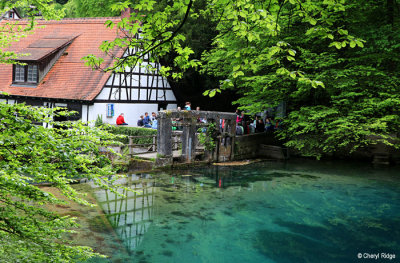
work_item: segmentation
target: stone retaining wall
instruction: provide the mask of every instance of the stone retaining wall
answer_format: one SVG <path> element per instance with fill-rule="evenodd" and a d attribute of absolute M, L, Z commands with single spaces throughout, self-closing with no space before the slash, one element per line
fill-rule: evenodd
<path fill-rule="evenodd" d="M 254 158 L 258 157 L 259 153 L 260 145 L 264 144 L 269 145 L 281 146 L 281 142 L 276 139 L 273 134 L 269 133 L 254 133 L 256 134 L 243 135 L 235 137 L 234 160 L 240 160 Z"/>

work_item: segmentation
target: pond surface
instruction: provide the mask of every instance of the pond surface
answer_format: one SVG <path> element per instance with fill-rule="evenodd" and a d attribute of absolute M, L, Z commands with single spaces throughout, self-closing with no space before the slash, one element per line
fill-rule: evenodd
<path fill-rule="evenodd" d="M 122 198 L 103 190 L 94 189 L 95 195 L 113 229 L 108 231 L 113 237 L 113 254 L 106 260 L 95 259 L 90 262 L 246 262 L 270 262 L 283 263 L 306 262 L 400 262 L 400 169 L 387 167 L 375 168 L 367 164 L 294 160 L 287 163 L 265 162 L 245 166 L 225 167 L 218 166 L 175 171 L 168 173 L 129 175 L 127 186 L 138 191 L 125 193 L 128 197 Z M 365 258 L 378 253 L 378 260 Z"/>

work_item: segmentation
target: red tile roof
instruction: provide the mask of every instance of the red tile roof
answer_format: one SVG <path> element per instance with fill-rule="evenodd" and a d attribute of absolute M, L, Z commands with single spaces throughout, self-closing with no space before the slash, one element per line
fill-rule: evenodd
<path fill-rule="evenodd" d="M 100 44 L 105 40 L 113 40 L 116 36 L 116 30 L 109 29 L 103 24 L 108 20 L 112 20 L 117 23 L 121 18 L 89 18 L 65 19 L 58 21 L 50 21 L 38 20 L 38 26 L 46 26 L 35 30 L 34 34 L 29 35 L 18 42 L 13 43 L 9 50 L 21 53 L 28 52 L 32 54 L 28 57 L 21 57 L 21 60 L 37 60 L 43 58 L 46 54 L 66 45 L 72 40 L 72 42 L 67 48 L 64 55 L 60 57 L 41 82 L 35 87 L 25 87 L 12 85 L 12 65 L 0 64 L 0 90 L 9 93 L 10 95 L 62 99 L 91 101 L 99 94 L 110 74 L 99 71 L 94 71 L 89 67 L 85 66 L 81 58 L 87 55 L 92 54 L 104 58 L 104 65 L 107 66 L 112 64 L 112 58 L 104 54 L 99 48 Z M 118 50 L 115 55 L 122 56 L 122 50 Z M 29 21 L 18 20 L 20 24 L 29 23 Z"/>

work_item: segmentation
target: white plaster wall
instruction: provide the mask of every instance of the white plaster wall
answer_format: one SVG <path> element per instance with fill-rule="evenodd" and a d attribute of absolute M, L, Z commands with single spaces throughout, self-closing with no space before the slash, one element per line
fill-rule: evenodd
<path fill-rule="evenodd" d="M 150 117 L 152 111 L 157 112 L 158 108 L 158 104 L 138 104 L 118 103 L 114 103 L 114 117 L 106 117 L 107 109 L 107 103 L 96 103 L 89 107 L 89 121 L 95 121 L 98 115 L 103 116 L 103 123 L 116 124 L 116 120 L 120 113 L 124 113 L 124 117 L 125 121 L 131 126 L 137 126 L 137 122 L 141 114 L 143 116 L 145 112 L 148 112 Z M 86 110 L 83 109 L 82 113 L 82 119 L 86 122 Z M 86 108 L 86 106 L 83 107 Z"/>
<path fill-rule="evenodd" d="M 90 112 L 90 105 L 89 107 L 86 105 L 82 105 L 82 116 L 81 120 L 84 122 L 88 122 L 89 121 L 88 118 L 88 114 L 87 116 L 88 111 L 88 107 Z M 97 114 L 96 117 L 97 119 Z M 90 119 L 90 116 L 89 117 Z"/>
<path fill-rule="evenodd" d="M 164 90 L 149 89 L 147 90 L 143 88 L 141 89 L 140 90 L 140 98 L 138 91 L 139 89 L 135 88 L 132 88 L 132 100 L 147 100 L 147 92 L 149 92 L 150 100 L 157 100 L 161 102 L 163 102 L 164 98 Z M 96 99 L 101 100 L 108 100 L 110 91 L 111 88 L 107 87 L 104 87 L 101 92 L 96 98 Z M 176 98 L 172 90 L 172 89 L 169 88 L 165 90 L 165 94 L 166 100 L 173 101 L 177 100 L 176 99 Z M 113 88 L 113 93 L 111 97 L 112 100 L 118 100 L 119 98 L 119 91 L 117 88 Z M 127 100 L 126 91 L 123 87 L 121 90 L 121 100 Z M 129 89 L 128 92 L 130 92 Z"/>
<path fill-rule="evenodd" d="M 106 117 L 107 103 L 96 103 L 93 105 L 89 106 L 89 122 L 92 122 L 92 125 L 94 125 L 94 121 L 96 120 L 98 115 L 103 117 L 103 122 L 110 124 L 116 124 L 116 120 L 120 113 L 124 113 L 124 117 L 125 121 L 131 126 L 137 126 L 137 122 L 141 114 L 142 116 L 146 112 L 148 112 L 151 118 L 151 112 L 157 112 L 158 108 L 158 104 L 140 104 L 114 103 L 114 117 Z M 87 106 L 83 104 L 82 113 L 82 121 L 87 122 Z M 166 109 L 177 109 L 177 104 L 168 104 Z"/>
<path fill-rule="evenodd" d="M 144 88 L 149 87 L 157 87 L 157 83 L 159 88 L 170 88 L 170 86 L 167 80 L 163 77 L 159 75 L 160 76 L 146 75 L 133 75 L 125 77 L 119 73 L 114 73 L 114 74 L 110 76 L 106 83 L 107 86 L 113 85 L 118 87 L 120 85 L 123 87 L 138 87 L 139 85 L 139 80 L 140 82 L 140 87 Z"/>
<path fill-rule="evenodd" d="M 167 106 L 167 110 L 176 110 L 177 108 L 177 104 L 168 104 Z"/>
<path fill-rule="evenodd" d="M 7 99 L 0 99 L 0 103 L 13 104 L 15 103 L 15 100 L 11 99 L 8 99 L 8 102 Z"/>

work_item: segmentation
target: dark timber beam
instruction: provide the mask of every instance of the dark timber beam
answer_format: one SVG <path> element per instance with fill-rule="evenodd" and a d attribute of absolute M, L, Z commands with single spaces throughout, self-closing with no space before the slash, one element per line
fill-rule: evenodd
<path fill-rule="evenodd" d="M 182 111 L 176 110 L 167 110 L 163 111 L 160 111 L 159 114 L 160 117 L 179 118 L 193 118 L 197 119 L 198 118 L 213 119 L 217 120 L 221 119 L 225 119 L 236 120 L 236 113 L 217 112 L 213 111 L 197 111 L 191 110 L 193 111 L 180 110 Z"/>

